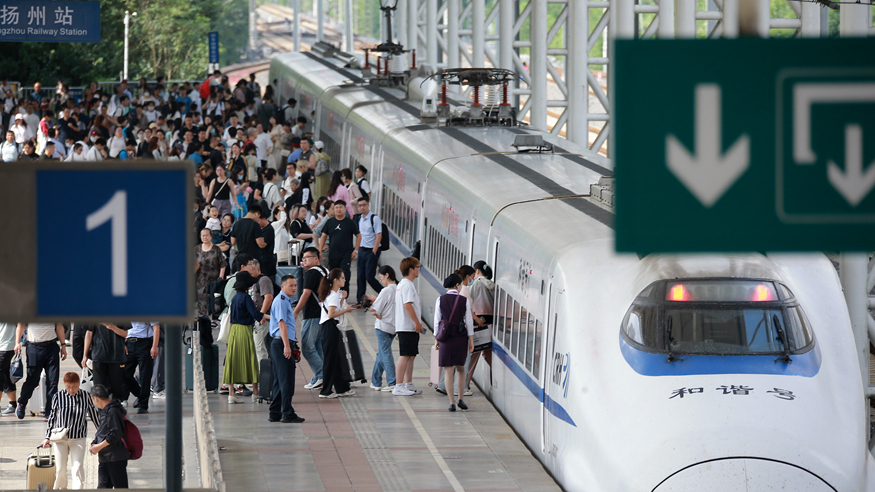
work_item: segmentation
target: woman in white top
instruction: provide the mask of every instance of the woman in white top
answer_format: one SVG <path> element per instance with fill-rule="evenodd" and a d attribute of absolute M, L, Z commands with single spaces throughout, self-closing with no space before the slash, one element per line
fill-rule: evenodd
<path fill-rule="evenodd" d="M 112 158 L 117 158 L 119 154 L 125 147 L 125 140 L 123 136 L 123 128 L 120 126 L 116 127 L 114 135 L 110 138 L 107 144 L 109 156 Z"/>
<path fill-rule="evenodd" d="M 15 136 L 15 141 L 20 145 L 24 143 L 27 140 L 34 138 L 34 134 L 30 127 L 26 123 L 23 116 L 19 115 L 16 115 L 14 124 L 11 128 Z"/>
<path fill-rule="evenodd" d="M 388 392 L 393 391 L 396 382 L 395 365 L 392 353 L 392 343 L 395 337 L 394 317 L 395 313 L 395 292 L 397 280 L 394 269 L 390 266 L 384 265 L 378 271 L 379 282 L 385 287 L 380 291 L 378 296 L 368 295 L 363 296 L 372 303 L 370 310 L 376 319 L 375 326 L 378 342 L 378 351 L 372 373 L 371 390 Z M 382 388 L 382 372 L 386 371 L 387 386 Z"/>
<path fill-rule="evenodd" d="M 279 165 L 282 161 L 282 153 L 283 147 L 281 143 L 281 140 L 284 135 L 284 130 L 282 125 L 278 124 L 277 120 L 275 116 L 271 116 L 269 120 L 269 127 L 268 135 L 272 143 L 272 150 L 267 159 L 269 168 L 279 169 Z"/>
<path fill-rule="evenodd" d="M 289 254 L 288 244 L 290 239 L 289 228 L 290 221 L 282 205 L 278 205 L 273 211 L 271 225 L 274 229 L 275 247 L 274 253 L 276 254 L 278 263 L 285 263 L 289 262 Z"/>
<path fill-rule="evenodd" d="M 345 276 L 342 269 L 332 269 L 328 276 L 322 278 L 318 291 L 318 295 L 322 312 L 320 322 L 323 332 L 323 385 L 319 395 L 320 398 L 329 398 L 346 397 L 355 395 L 354 390 L 350 389 L 350 383 L 341 377 L 341 334 L 337 325 L 344 315 L 359 307 L 355 306 L 344 307 L 346 291 L 341 293 L 340 289 L 345 283 Z"/>

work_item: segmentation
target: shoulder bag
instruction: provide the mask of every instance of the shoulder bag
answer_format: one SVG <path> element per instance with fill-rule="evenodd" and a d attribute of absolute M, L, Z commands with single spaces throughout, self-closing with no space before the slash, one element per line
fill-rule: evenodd
<path fill-rule="evenodd" d="M 453 304 L 450 315 L 446 319 L 442 317 L 435 332 L 435 339 L 439 342 L 444 342 L 448 340 L 452 335 L 450 332 L 450 323 L 459 301 L 462 296 L 457 294 L 457 297 Z M 463 327 L 460 324 L 459 328 Z"/>
<path fill-rule="evenodd" d="M 229 339 L 230 333 L 231 324 L 230 320 L 232 307 L 229 305 L 227 313 L 221 317 L 220 322 L 220 329 L 217 341 L 227 343 Z"/>

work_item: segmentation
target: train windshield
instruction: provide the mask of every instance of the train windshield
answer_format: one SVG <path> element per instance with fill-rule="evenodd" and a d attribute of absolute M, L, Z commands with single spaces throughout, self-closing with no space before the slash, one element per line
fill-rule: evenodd
<path fill-rule="evenodd" d="M 718 355 L 750 355 L 783 354 L 786 358 L 791 354 L 806 352 L 812 348 L 814 340 L 808 321 L 791 291 L 782 284 L 770 280 L 699 279 L 660 281 L 650 285 L 640 294 L 628 311 L 623 324 L 623 335 L 626 340 L 644 350 L 669 354 Z"/>

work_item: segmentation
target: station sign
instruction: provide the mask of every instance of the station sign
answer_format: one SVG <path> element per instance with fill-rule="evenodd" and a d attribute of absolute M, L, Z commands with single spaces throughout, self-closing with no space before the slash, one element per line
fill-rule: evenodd
<path fill-rule="evenodd" d="M 85 42 L 96 43 L 100 41 L 100 1 L 57 1 L 35 0 L 0 0 L 0 41 L 13 42 Z"/>
<path fill-rule="evenodd" d="M 208 33 L 209 62 L 211 64 L 219 64 L 219 33 L 214 31 Z"/>
<path fill-rule="evenodd" d="M 614 53 L 613 100 L 614 107 L 613 150 L 616 180 L 616 250 L 634 252 L 835 251 L 870 251 L 875 243 L 875 39 L 759 39 L 728 40 L 616 40 Z"/>
<path fill-rule="evenodd" d="M 97 162 L 10 163 L 0 169 L 0 207 L 10 219 L 0 249 L 4 268 L 0 270 L 0 321 L 11 322 L 38 321 L 66 322 L 71 321 L 122 321 L 156 319 L 166 322 L 187 322 L 192 320 L 194 301 L 193 171 L 188 162 L 168 163 L 130 161 L 109 163 Z"/>

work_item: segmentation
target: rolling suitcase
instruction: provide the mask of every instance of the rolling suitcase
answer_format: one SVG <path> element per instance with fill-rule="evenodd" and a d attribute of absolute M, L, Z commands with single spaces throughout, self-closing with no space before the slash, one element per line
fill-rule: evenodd
<path fill-rule="evenodd" d="M 431 345 L 430 350 L 430 370 L 429 387 L 433 386 L 437 387 L 439 385 L 441 376 L 441 369 L 439 366 L 439 350 L 433 345 Z"/>
<path fill-rule="evenodd" d="M 55 458 L 51 448 L 47 448 L 38 447 L 36 452 L 29 455 L 26 467 L 26 488 L 33 490 L 39 489 L 39 484 L 45 484 L 45 490 L 53 490 L 56 474 Z"/>
<path fill-rule="evenodd" d="M 352 382 L 359 381 L 363 383 L 367 382 L 364 374 L 364 369 L 358 342 L 355 333 L 351 330 L 347 331 L 341 331 L 341 377 L 346 381 Z"/>
<path fill-rule="evenodd" d="M 260 361 L 259 372 L 259 390 L 258 403 L 262 403 L 265 401 L 272 401 L 273 378 L 272 361 L 269 359 L 263 359 Z"/>
<path fill-rule="evenodd" d="M 202 365 L 204 374 L 205 388 L 208 391 L 218 391 L 219 383 L 219 352 L 218 345 L 213 345 L 210 347 L 201 347 L 202 355 Z M 193 364 L 193 353 L 191 347 L 186 350 L 185 357 L 186 368 L 185 372 L 186 390 L 194 390 L 193 379 L 194 375 Z"/>
<path fill-rule="evenodd" d="M 37 416 L 38 414 L 42 414 L 46 411 L 47 401 L 47 386 L 45 372 L 42 372 L 40 376 L 38 386 L 35 388 L 32 396 L 28 403 L 28 406 L 31 416 Z"/>

